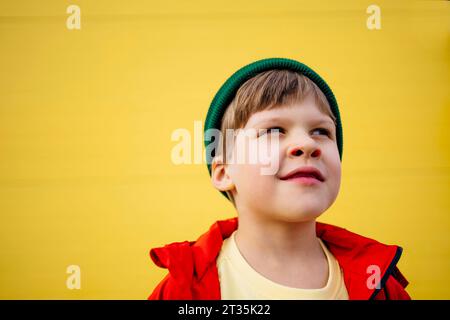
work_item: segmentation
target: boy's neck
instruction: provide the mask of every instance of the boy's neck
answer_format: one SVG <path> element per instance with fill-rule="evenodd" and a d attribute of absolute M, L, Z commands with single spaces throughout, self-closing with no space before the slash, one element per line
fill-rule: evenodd
<path fill-rule="evenodd" d="M 255 260 L 263 259 L 270 263 L 283 265 L 290 264 L 311 262 L 326 258 L 318 240 L 316 234 L 316 220 L 295 223 L 278 221 L 257 217 L 251 213 L 246 213 L 239 215 L 239 222 L 235 237 L 236 243 L 243 256 L 248 260 Z"/>

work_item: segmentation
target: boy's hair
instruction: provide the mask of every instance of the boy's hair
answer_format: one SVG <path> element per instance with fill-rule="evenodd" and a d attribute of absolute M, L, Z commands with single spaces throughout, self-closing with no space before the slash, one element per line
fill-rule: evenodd
<path fill-rule="evenodd" d="M 323 93 L 315 83 L 307 77 L 297 72 L 290 70 L 273 69 L 259 73 L 242 84 L 230 104 L 227 108 L 222 118 L 220 132 L 222 133 L 218 145 L 215 156 L 227 155 L 222 159 L 226 163 L 228 156 L 226 147 L 234 145 L 226 140 L 226 129 L 240 129 L 244 127 L 251 116 L 260 111 L 273 109 L 302 102 L 307 96 L 312 95 L 320 111 L 330 116 L 330 117 L 336 125 L 336 118 L 333 114 L 327 99 Z M 235 202 L 231 192 L 226 191 L 226 193 L 235 207 Z"/>

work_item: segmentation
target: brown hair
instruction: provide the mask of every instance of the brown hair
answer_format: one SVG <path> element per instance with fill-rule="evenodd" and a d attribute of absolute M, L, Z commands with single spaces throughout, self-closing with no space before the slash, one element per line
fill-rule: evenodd
<path fill-rule="evenodd" d="M 222 133 L 215 156 L 227 155 L 226 150 L 227 143 L 226 138 L 226 129 L 239 129 L 244 127 L 251 116 L 260 111 L 273 109 L 284 106 L 302 102 L 305 97 L 312 94 L 320 111 L 330 116 L 336 125 L 336 118 L 333 114 L 326 98 L 324 94 L 314 82 L 305 76 L 294 71 L 274 69 L 260 73 L 243 83 L 237 92 L 234 98 L 228 107 L 222 119 L 220 131 Z M 235 204 L 231 192 L 227 191 L 227 193 L 234 206 Z M 226 163 L 226 156 L 224 160 Z"/>

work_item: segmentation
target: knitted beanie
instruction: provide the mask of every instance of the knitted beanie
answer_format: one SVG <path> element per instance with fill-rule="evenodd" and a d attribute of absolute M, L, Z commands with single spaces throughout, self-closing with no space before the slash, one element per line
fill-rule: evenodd
<path fill-rule="evenodd" d="M 341 120 L 337 102 L 332 91 L 324 80 L 315 72 L 310 68 L 304 64 L 295 60 L 283 58 L 269 58 L 256 61 L 245 66 L 238 70 L 230 77 L 226 81 L 221 87 L 213 99 L 210 106 L 205 120 L 204 133 L 210 129 L 216 129 L 220 130 L 222 118 L 227 108 L 230 104 L 239 88 L 246 81 L 260 73 L 265 71 L 274 69 L 291 70 L 299 73 L 307 77 L 315 83 L 324 94 L 331 108 L 332 112 L 336 118 L 336 136 L 340 159 L 342 162 L 343 142 L 343 136 Z M 207 168 L 211 176 L 211 162 L 215 155 L 214 149 L 210 154 L 206 153 Z M 204 134 L 204 144 L 206 149 L 212 141 L 208 140 L 206 134 Z M 224 196 L 230 200 L 225 191 L 220 191 Z"/>

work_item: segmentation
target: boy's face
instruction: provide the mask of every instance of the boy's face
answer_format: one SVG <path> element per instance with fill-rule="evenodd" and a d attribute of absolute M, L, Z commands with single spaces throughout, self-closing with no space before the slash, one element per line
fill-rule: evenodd
<path fill-rule="evenodd" d="M 256 133 L 260 129 L 278 128 L 279 133 L 267 131 L 265 138 L 269 141 L 278 138 L 278 146 L 272 149 L 269 143 L 265 151 L 269 152 L 271 158 L 278 161 L 277 170 L 272 174 L 262 174 L 262 168 L 268 168 L 267 163 L 246 161 L 246 163 L 230 163 L 226 165 L 225 169 L 233 184 L 232 192 L 235 200 L 238 212 L 248 212 L 257 213 L 257 217 L 289 222 L 299 222 L 314 219 L 330 207 L 336 198 L 339 191 L 341 178 L 341 165 L 336 140 L 336 129 L 332 119 L 320 111 L 312 97 L 308 96 L 303 102 L 270 110 L 265 110 L 252 115 L 243 129 L 256 129 Z M 323 181 L 316 180 L 309 184 L 305 179 L 284 179 L 290 172 L 305 166 L 313 167 L 320 171 L 324 179 Z M 251 143 L 236 143 L 233 152 L 239 151 L 245 153 L 246 157 L 256 150 L 248 145 Z M 259 134 L 250 137 L 254 142 L 264 136 Z"/>

